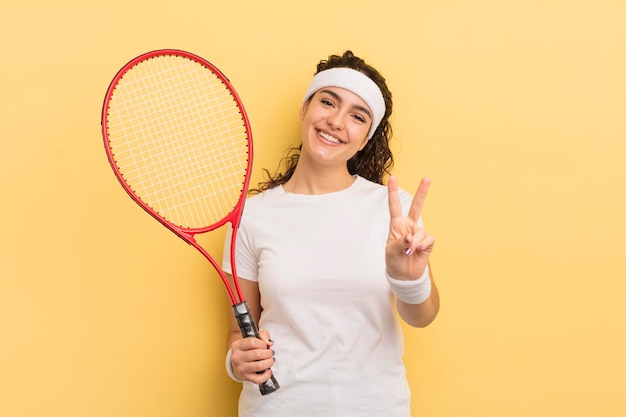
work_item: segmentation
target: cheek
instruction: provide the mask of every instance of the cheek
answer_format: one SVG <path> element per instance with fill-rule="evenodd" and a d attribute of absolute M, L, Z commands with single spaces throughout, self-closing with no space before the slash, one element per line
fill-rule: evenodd
<path fill-rule="evenodd" d="M 310 136 L 311 132 L 311 126 L 312 126 L 309 119 L 305 115 L 301 121 L 300 128 L 300 139 L 304 142 L 306 138 Z"/>
<path fill-rule="evenodd" d="M 359 126 L 358 128 L 353 131 L 353 136 L 354 138 L 358 138 L 358 137 L 362 138 L 360 142 L 359 151 L 363 149 L 366 145 L 368 141 L 367 137 L 369 133 L 369 126 L 367 127 Z"/>
<path fill-rule="evenodd" d="M 360 148 L 359 146 L 359 151 L 360 151 L 367 145 L 368 141 L 367 137 L 365 137 L 365 138 L 361 144 Z"/>

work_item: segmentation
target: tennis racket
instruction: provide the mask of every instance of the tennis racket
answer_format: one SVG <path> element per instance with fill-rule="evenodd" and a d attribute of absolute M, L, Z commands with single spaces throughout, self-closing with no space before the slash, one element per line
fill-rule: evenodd
<path fill-rule="evenodd" d="M 244 207 L 252 166 L 253 148 L 250 125 L 241 101 L 228 79 L 215 66 L 198 56 L 184 51 L 167 49 L 145 53 L 128 62 L 114 77 L 106 93 L 101 120 L 104 143 L 109 162 L 121 185 L 134 201 L 159 222 L 196 249 L 213 265 L 224 283 L 233 306 L 233 310 L 243 337 L 259 337 L 257 326 L 240 289 L 235 262 L 236 233 Z M 234 289 L 216 261 L 195 239 L 196 235 L 215 230 L 229 222 L 233 229 L 230 250 Z M 263 395 L 277 391 L 279 385 L 273 376 L 259 388 Z"/>

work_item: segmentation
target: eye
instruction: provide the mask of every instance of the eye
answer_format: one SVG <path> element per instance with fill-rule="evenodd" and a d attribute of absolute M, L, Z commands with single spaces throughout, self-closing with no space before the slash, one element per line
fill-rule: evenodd
<path fill-rule="evenodd" d="M 354 119 L 361 123 L 366 123 L 367 121 L 367 119 L 363 116 L 359 114 L 356 114 L 352 116 Z"/>
<path fill-rule="evenodd" d="M 330 100 L 326 98 L 321 98 L 320 101 L 323 105 L 331 107 L 332 105 L 333 107 L 333 102 Z"/>

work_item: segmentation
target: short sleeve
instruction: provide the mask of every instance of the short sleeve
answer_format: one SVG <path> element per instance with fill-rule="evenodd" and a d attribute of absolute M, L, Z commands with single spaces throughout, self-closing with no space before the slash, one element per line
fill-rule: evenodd
<path fill-rule="evenodd" d="M 258 278 L 258 264 L 250 241 L 243 225 L 239 226 L 235 249 L 235 257 L 237 274 L 240 279 L 244 279 L 257 282 Z M 231 239 L 233 232 L 232 225 L 228 222 L 224 244 L 222 262 L 222 268 L 224 272 L 232 275 L 231 258 L 230 249 Z"/>

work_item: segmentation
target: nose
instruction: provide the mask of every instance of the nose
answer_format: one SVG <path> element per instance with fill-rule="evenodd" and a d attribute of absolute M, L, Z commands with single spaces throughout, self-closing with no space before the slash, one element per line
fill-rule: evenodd
<path fill-rule="evenodd" d="M 344 125 L 343 116 L 340 112 L 335 112 L 335 113 L 331 115 L 327 118 L 327 122 L 329 126 L 336 130 L 340 130 L 342 129 Z"/>

